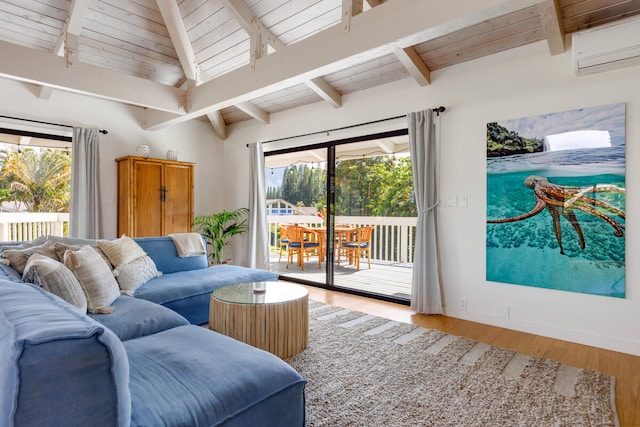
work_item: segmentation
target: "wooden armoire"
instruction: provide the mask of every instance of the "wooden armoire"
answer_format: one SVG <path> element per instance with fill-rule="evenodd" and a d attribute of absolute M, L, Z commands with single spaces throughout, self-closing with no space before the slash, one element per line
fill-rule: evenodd
<path fill-rule="evenodd" d="M 157 236 L 163 236 L 173 233 L 188 232 L 192 231 L 193 211 L 194 163 L 156 159 L 133 156 L 126 156 L 117 159 L 118 194 L 117 198 L 118 226 L 118 236 L 125 234 L 130 237 Z"/>

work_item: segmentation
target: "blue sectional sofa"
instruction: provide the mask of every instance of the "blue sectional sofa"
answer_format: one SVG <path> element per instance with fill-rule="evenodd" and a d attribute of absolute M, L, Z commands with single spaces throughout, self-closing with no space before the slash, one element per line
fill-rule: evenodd
<path fill-rule="evenodd" d="M 171 239 L 163 237 L 135 239 L 164 274 L 139 287 L 133 296 L 120 295 L 112 304 L 114 311 L 109 314 L 85 314 L 69 303 L 37 286 L 22 282 L 18 273 L 3 265 L 0 274 L 0 416 L 1 426 L 264 426 L 303 426 L 305 422 L 304 399 L 305 380 L 290 366 L 273 355 L 194 324 L 205 323 L 208 318 L 209 295 L 213 289 L 227 284 L 251 280 L 274 280 L 270 272 L 233 266 L 207 267 L 206 257 L 179 258 Z"/>

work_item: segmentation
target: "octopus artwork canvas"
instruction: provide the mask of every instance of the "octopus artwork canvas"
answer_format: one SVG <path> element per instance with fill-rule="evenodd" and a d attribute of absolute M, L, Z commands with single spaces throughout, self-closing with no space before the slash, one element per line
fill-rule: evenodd
<path fill-rule="evenodd" d="M 487 124 L 487 199 L 486 242 L 486 279 L 490 281 L 621 298 L 625 298 L 625 104 L 621 103 L 548 114 Z"/>

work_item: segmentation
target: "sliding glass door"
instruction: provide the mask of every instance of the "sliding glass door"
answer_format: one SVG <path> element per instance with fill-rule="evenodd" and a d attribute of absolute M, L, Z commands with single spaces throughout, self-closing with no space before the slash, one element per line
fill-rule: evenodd
<path fill-rule="evenodd" d="M 267 206 L 271 253 L 271 269 L 289 280 L 380 297 L 391 300 L 408 301 L 410 296 L 416 217 L 408 142 L 406 130 L 355 139 L 331 142 L 301 149 L 292 149 L 267 152 L 265 156 L 267 191 Z M 302 228 L 303 234 L 294 237 L 301 242 L 291 240 L 292 231 L 297 232 Z"/>

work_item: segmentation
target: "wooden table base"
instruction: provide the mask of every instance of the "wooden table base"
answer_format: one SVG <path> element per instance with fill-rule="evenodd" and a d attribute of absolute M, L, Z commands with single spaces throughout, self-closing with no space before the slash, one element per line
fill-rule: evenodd
<path fill-rule="evenodd" d="M 301 298 L 283 302 L 266 304 L 238 304 L 221 301 L 211 296 L 209 327 L 213 330 L 256 347 L 270 352 L 283 359 L 293 356 L 307 347 L 308 337 L 308 294 Z"/>

